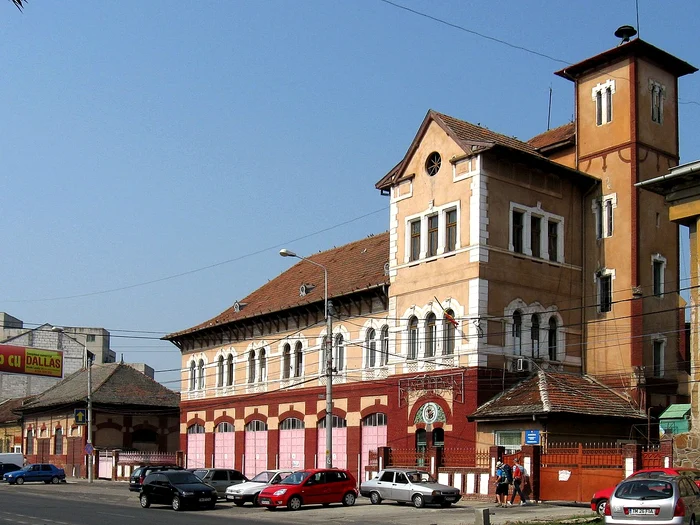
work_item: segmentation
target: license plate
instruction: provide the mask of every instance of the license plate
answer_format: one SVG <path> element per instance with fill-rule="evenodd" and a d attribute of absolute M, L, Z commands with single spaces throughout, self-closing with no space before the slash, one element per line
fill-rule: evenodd
<path fill-rule="evenodd" d="M 211 498 L 207 497 L 203 498 L 199 498 L 199 502 L 207 502 L 211 501 Z"/>
<path fill-rule="evenodd" d="M 655 515 L 656 511 L 652 508 L 631 508 L 629 509 L 628 510 L 628 514 L 631 515 Z"/>
<path fill-rule="evenodd" d="M 446 497 L 445 500 L 448 501 L 455 501 L 456 499 L 456 497 Z"/>
<path fill-rule="evenodd" d="M 260 503 L 264 505 L 265 504 L 270 504 L 270 499 L 264 498 L 260 500 Z"/>

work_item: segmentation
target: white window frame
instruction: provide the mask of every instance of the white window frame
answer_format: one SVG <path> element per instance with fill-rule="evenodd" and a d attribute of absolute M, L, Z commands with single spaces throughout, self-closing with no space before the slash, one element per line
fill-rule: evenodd
<path fill-rule="evenodd" d="M 532 253 L 531 238 L 531 217 L 535 216 L 541 219 L 540 228 L 540 256 L 535 259 L 539 260 L 545 260 L 551 262 L 564 263 L 564 217 L 542 210 L 540 203 L 535 207 L 530 207 L 510 201 L 508 221 L 509 219 L 509 251 L 523 255 L 533 257 Z M 513 215 L 514 212 L 519 212 L 523 214 L 523 253 L 515 252 L 514 236 Z M 557 223 L 557 256 L 556 260 L 550 260 L 549 253 L 549 223 Z"/>
<path fill-rule="evenodd" d="M 660 378 L 664 377 L 665 373 L 665 357 L 667 342 L 667 338 L 660 334 L 655 334 L 651 336 L 652 347 L 651 348 L 652 353 L 651 358 L 651 376 L 654 377 Z M 658 376 L 655 372 L 655 366 L 656 362 L 655 349 L 656 343 L 661 343 L 661 352 L 659 358 L 659 373 Z"/>
<path fill-rule="evenodd" d="M 651 94 L 650 98 L 651 120 L 659 125 L 663 124 L 664 116 L 664 102 L 666 98 L 666 87 L 659 82 L 651 79 L 649 79 L 649 90 Z M 655 101 L 658 100 L 658 118 L 655 119 Z"/>
<path fill-rule="evenodd" d="M 499 430 L 494 432 L 494 441 L 496 446 L 501 446 L 505 447 L 505 454 L 511 454 L 516 453 L 520 451 L 522 447 L 522 431 L 518 430 Z M 519 443 L 515 445 L 514 441 L 519 441 Z M 504 439 L 509 438 L 511 439 Z"/>
<path fill-rule="evenodd" d="M 431 201 L 429 208 L 419 213 L 408 216 L 404 218 L 405 237 L 405 245 L 404 264 L 414 264 L 426 260 L 432 260 L 445 255 L 454 253 L 461 248 L 461 228 L 460 224 L 461 220 L 460 201 L 453 201 L 440 206 L 434 206 Z M 456 210 L 456 239 L 454 251 L 446 252 L 446 234 L 447 222 L 446 218 L 447 212 L 452 210 Z M 428 218 L 434 216 L 438 216 L 438 244 L 436 254 L 432 256 L 428 257 Z M 411 224 L 415 221 L 420 221 L 420 240 L 419 255 L 417 259 L 411 259 Z"/>
<path fill-rule="evenodd" d="M 592 90 L 592 99 L 595 105 L 596 117 L 596 126 L 602 126 L 608 124 L 613 120 L 612 102 L 613 96 L 615 93 L 615 79 L 610 79 L 605 82 L 597 84 Z M 598 123 L 597 119 L 598 107 L 598 100 L 597 96 L 600 92 L 601 96 L 601 105 L 600 109 L 601 115 L 601 123 Z M 608 109 L 608 101 L 605 93 L 609 90 L 610 92 L 610 106 Z M 610 118 L 608 119 L 608 113 L 610 113 Z"/>
<path fill-rule="evenodd" d="M 613 306 L 615 271 L 615 269 L 603 268 L 594 275 L 596 286 L 597 310 L 598 313 L 607 313 L 612 312 Z M 607 277 L 610 277 L 610 311 L 603 311 L 601 307 L 602 307 L 601 296 L 601 277 Z"/>
<path fill-rule="evenodd" d="M 617 193 L 612 193 L 601 197 L 600 199 L 593 199 L 591 209 L 595 218 L 596 236 L 597 239 L 608 238 L 613 236 L 614 228 L 615 226 L 614 211 L 617 207 Z M 610 217 L 605 213 L 610 209 Z M 606 203 L 611 203 L 609 208 Z"/>
<path fill-rule="evenodd" d="M 665 292 L 665 275 L 667 264 L 667 259 L 660 254 L 656 253 L 651 256 L 652 284 L 652 295 L 655 297 L 663 297 Z M 655 276 L 654 274 L 655 270 L 655 263 L 661 263 L 661 272 L 659 286 L 660 284 L 660 293 L 656 295 L 656 291 L 654 286 Z"/>

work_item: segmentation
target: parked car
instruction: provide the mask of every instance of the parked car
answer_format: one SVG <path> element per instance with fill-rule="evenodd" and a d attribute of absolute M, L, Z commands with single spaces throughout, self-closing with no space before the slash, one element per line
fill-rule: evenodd
<path fill-rule="evenodd" d="M 354 505 L 357 495 L 356 482 L 353 476 L 349 471 L 340 469 L 310 469 L 295 472 L 278 484 L 265 487 L 259 494 L 258 499 L 259 504 L 271 510 L 284 506 L 291 510 L 298 510 L 302 505 L 317 504 L 329 505 L 333 503 L 342 503 L 345 507 Z"/>
<path fill-rule="evenodd" d="M 16 464 L 10 463 L 0 463 L 0 479 L 6 473 L 21 470 L 22 467 Z"/>
<path fill-rule="evenodd" d="M 655 477 L 640 476 L 621 482 L 615 489 L 604 511 L 606 525 L 691 525 L 695 523 L 696 514 L 700 511 L 700 488 L 686 476 L 659 476 Z"/>
<path fill-rule="evenodd" d="M 133 492 L 140 492 L 142 484 L 147 475 L 154 472 L 165 470 L 185 470 L 181 467 L 176 465 L 147 465 L 136 468 L 132 473 L 129 480 L 129 490 Z"/>
<path fill-rule="evenodd" d="M 217 491 L 218 497 L 224 498 L 226 490 L 229 486 L 240 484 L 249 480 L 239 471 L 234 469 L 212 468 L 204 468 L 202 469 L 195 469 L 191 471 L 204 482 L 209 485 L 213 486 Z"/>
<path fill-rule="evenodd" d="M 162 504 L 171 505 L 174 511 L 179 511 L 188 506 L 198 506 L 212 509 L 216 507 L 217 494 L 215 489 L 201 481 L 202 480 L 190 472 L 182 470 L 160 470 L 147 475 L 143 482 L 139 496 L 141 508 L 147 508 L 152 504 Z"/>
<path fill-rule="evenodd" d="M 459 489 L 438 483 L 428 472 L 413 469 L 399 468 L 390 468 L 380 471 L 374 479 L 363 482 L 360 486 L 360 495 L 369 498 L 372 504 L 379 504 L 384 500 L 393 500 L 399 502 L 412 502 L 416 508 L 420 508 L 427 504 L 438 504 L 444 507 L 448 507 L 459 500 L 461 496 Z"/>
<path fill-rule="evenodd" d="M 634 472 L 627 479 L 643 476 L 659 476 L 663 475 L 676 476 L 687 476 L 700 488 L 700 469 L 692 468 L 646 468 Z M 611 486 L 598 491 L 593 494 L 591 501 L 591 509 L 595 511 L 601 516 L 603 516 L 605 507 L 616 486 Z"/>
<path fill-rule="evenodd" d="M 52 464 L 43 463 L 39 464 L 30 464 L 18 470 L 4 474 L 3 478 L 7 483 L 21 485 L 26 482 L 37 482 L 42 481 L 46 483 L 52 483 L 56 484 L 65 480 L 65 473 L 63 469 L 59 468 Z"/>
<path fill-rule="evenodd" d="M 243 483 L 230 486 L 226 489 L 225 496 L 227 501 L 233 501 L 237 506 L 241 506 L 248 502 L 258 505 L 257 499 L 259 494 L 266 486 L 279 484 L 285 478 L 294 472 L 291 470 L 266 470 L 258 474 L 250 480 Z"/>

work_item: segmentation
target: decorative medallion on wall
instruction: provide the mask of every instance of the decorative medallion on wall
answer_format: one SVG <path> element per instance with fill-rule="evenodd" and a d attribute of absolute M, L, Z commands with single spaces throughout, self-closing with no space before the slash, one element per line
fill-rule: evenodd
<path fill-rule="evenodd" d="M 443 410 L 436 402 L 430 402 L 425 404 L 418 410 L 414 419 L 414 424 L 419 423 L 432 424 L 436 422 L 446 422 L 446 418 Z"/>

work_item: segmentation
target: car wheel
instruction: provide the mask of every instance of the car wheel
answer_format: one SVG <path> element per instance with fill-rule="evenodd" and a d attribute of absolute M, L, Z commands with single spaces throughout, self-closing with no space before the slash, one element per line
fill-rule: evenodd
<path fill-rule="evenodd" d="M 18 477 L 16 480 L 16 484 L 20 485 L 24 484 L 24 478 L 22 477 Z"/>
<path fill-rule="evenodd" d="M 378 492 L 371 492 L 370 495 L 370 500 L 372 504 L 376 505 L 381 503 L 382 499 Z"/>
<path fill-rule="evenodd" d="M 234 504 L 237 506 L 242 507 L 244 504 L 244 502 L 242 501 L 234 501 Z"/>
<path fill-rule="evenodd" d="M 599 516 L 604 516 L 605 510 L 605 508 L 607 504 L 607 500 L 603 499 L 597 502 L 596 511 Z"/>
<path fill-rule="evenodd" d="M 259 497 L 259 493 L 258 493 L 253 496 L 253 500 L 252 502 L 255 507 L 261 506 L 258 498 Z"/>
<path fill-rule="evenodd" d="M 291 510 L 296 511 L 294 510 L 299 510 L 302 505 L 302 501 L 300 497 L 295 495 L 290 498 L 287 505 L 288 509 Z"/>
<path fill-rule="evenodd" d="M 58 477 L 59 476 L 53 476 L 51 479 L 51 483 L 54 484 L 58 484 L 60 481 Z"/>
<path fill-rule="evenodd" d="M 424 499 L 422 495 L 420 494 L 415 494 L 412 499 L 415 508 L 420 508 L 424 507 Z"/>
<path fill-rule="evenodd" d="M 174 496 L 172 500 L 172 506 L 173 510 L 178 511 L 180 511 L 182 507 L 182 503 L 179 497 L 178 496 Z"/>
<path fill-rule="evenodd" d="M 344 496 L 342 500 L 342 505 L 345 506 L 353 506 L 355 502 L 356 498 L 354 493 L 350 492 L 347 492 Z"/>
<path fill-rule="evenodd" d="M 144 508 L 149 508 L 151 503 L 147 495 L 146 494 L 142 494 L 139 499 L 141 507 Z"/>

